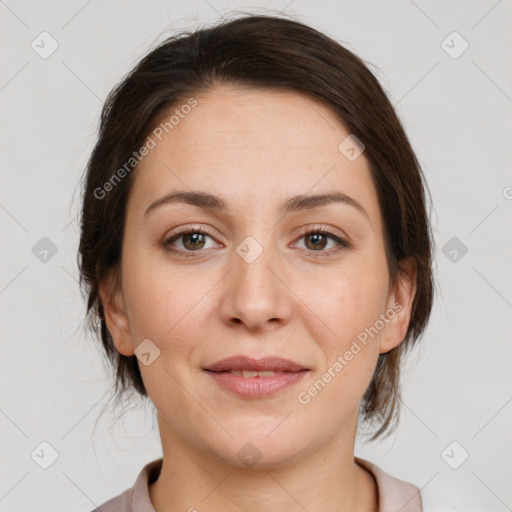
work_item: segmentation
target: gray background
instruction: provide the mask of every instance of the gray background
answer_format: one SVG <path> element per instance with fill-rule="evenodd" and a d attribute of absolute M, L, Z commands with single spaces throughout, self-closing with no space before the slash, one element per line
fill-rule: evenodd
<path fill-rule="evenodd" d="M 511 171 L 512 87 L 512 1 L 290 1 L 228 2 L 221 0 L 153 1 L 48 1 L 0 2 L 1 57 L 0 102 L 2 123 L 0 213 L 3 246 L 0 252 L 1 357 L 0 388 L 0 511 L 88 511 L 131 486 L 143 465 L 161 455 L 160 443 L 151 407 L 132 409 L 119 421 L 111 410 L 98 420 L 109 382 L 95 343 L 83 334 L 84 305 L 77 284 L 76 254 L 78 241 L 79 180 L 95 139 L 100 109 L 108 91 L 154 44 L 170 33 L 217 20 L 240 8 L 250 12 L 284 12 L 330 35 L 376 67 L 371 67 L 392 99 L 425 171 L 433 197 L 432 219 L 436 241 L 436 278 L 440 286 L 431 322 L 419 349 L 410 357 L 404 371 L 403 413 L 399 430 L 387 441 L 356 446 L 356 454 L 400 478 L 441 492 L 464 511 L 512 511 L 512 385 L 511 378 L 512 258 L 512 175 Z M 46 470 L 35 462 L 44 440 L 56 450 L 59 458 Z M 48 52 L 51 41 L 38 36 L 46 30 L 58 44 L 56 52 L 44 59 L 30 46 L 33 41 Z M 44 258 L 45 236 L 58 249 Z M 466 51 L 454 57 L 463 47 L 454 30 L 470 45 Z M 51 450 L 43 445 L 44 458 Z"/>

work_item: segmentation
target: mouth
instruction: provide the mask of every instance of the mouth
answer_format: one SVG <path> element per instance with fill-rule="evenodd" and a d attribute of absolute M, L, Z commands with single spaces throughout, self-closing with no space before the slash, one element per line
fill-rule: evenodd
<path fill-rule="evenodd" d="M 223 371 L 215 371 L 212 373 L 230 373 L 230 374 L 245 378 L 250 378 L 254 377 L 265 378 L 286 373 L 299 373 L 292 371 L 279 371 L 265 370 L 261 371 L 247 370 L 227 370 Z M 298 372 L 305 372 L 310 371 L 306 369 L 303 369 Z M 204 370 L 207 371 L 212 371 L 210 370 Z"/>
<path fill-rule="evenodd" d="M 292 360 L 271 356 L 258 359 L 241 355 L 225 358 L 202 369 L 214 372 L 243 372 L 238 375 L 252 377 L 256 376 L 249 372 L 255 372 L 261 376 L 270 376 L 276 373 L 293 372 L 298 372 L 310 369 Z"/>
<path fill-rule="evenodd" d="M 290 360 L 274 357 L 268 357 L 261 359 L 255 359 L 242 356 L 235 356 L 217 362 L 203 369 L 217 384 L 221 389 L 235 396 L 248 399 L 257 399 L 269 397 L 297 384 L 310 370 L 302 365 Z"/>

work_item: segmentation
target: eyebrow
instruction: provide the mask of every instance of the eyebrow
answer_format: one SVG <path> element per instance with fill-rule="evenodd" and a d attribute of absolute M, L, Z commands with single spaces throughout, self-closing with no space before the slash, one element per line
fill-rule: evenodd
<path fill-rule="evenodd" d="M 309 195 L 297 195 L 289 198 L 280 205 L 280 211 L 283 213 L 288 213 L 320 207 L 335 203 L 345 204 L 353 207 L 370 220 L 368 213 L 360 203 L 353 198 L 341 192 L 328 193 Z M 161 206 L 166 204 L 179 203 L 184 203 L 199 207 L 207 210 L 216 211 L 228 211 L 227 203 L 220 197 L 212 194 L 200 191 L 177 191 L 168 194 L 158 199 L 149 205 L 144 214 L 145 217 L 152 211 Z"/>

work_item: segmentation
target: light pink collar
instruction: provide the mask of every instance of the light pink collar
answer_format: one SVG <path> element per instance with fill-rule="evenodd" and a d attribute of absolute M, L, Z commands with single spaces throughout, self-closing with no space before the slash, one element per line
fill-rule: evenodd
<path fill-rule="evenodd" d="M 379 496 L 379 512 L 422 512 L 422 507 L 419 489 L 410 483 L 399 479 L 385 472 L 371 462 L 355 457 L 356 463 L 369 471 L 373 476 L 377 484 Z"/>
<path fill-rule="evenodd" d="M 422 508 L 419 489 L 412 484 L 394 477 L 387 473 L 371 462 L 354 457 L 356 463 L 370 472 L 374 478 L 378 488 L 379 512 L 422 512 Z M 121 495 L 101 507 L 101 512 L 155 512 L 149 497 L 149 484 L 154 482 L 159 476 L 163 460 L 160 458 L 148 463 L 140 472 L 133 487 L 127 490 Z"/>

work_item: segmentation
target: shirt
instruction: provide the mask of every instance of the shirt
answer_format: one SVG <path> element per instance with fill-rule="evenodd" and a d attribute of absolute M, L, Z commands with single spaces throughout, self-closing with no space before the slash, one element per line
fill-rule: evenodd
<path fill-rule="evenodd" d="M 378 494 L 379 512 L 456 512 L 455 508 L 439 494 L 431 490 L 420 490 L 411 483 L 401 480 L 387 473 L 371 462 L 354 457 L 356 463 L 369 471 L 373 476 L 377 484 Z M 162 466 L 163 459 L 159 458 L 145 465 L 139 474 L 133 486 L 117 496 L 106 502 L 91 512 L 156 512 L 149 498 L 149 485 L 157 480 Z"/>

